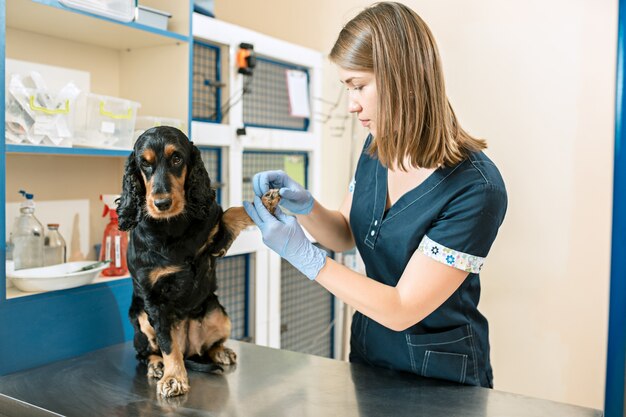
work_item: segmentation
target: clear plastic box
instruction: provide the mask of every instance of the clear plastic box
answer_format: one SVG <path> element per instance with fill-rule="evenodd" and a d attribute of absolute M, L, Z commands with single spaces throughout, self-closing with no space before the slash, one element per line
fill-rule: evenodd
<path fill-rule="evenodd" d="M 87 12 L 123 22 L 132 22 L 135 18 L 135 11 L 137 4 L 137 0 L 58 0 L 61 4 L 67 7 Z"/>
<path fill-rule="evenodd" d="M 120 98 L 100 95 L 89 93 L 87 95 L 86 112 L 86 123 L 84 135 L 85 144 L 104 147 L 110 147 L 131 148 L 133 136 L 138 109 L 141 107 L 140 103 Z"/>
<path fill-rule="evenodd" d="M 5 137 L 7 143 L 22 143 L 36 145 L 71 146 L 74 134 L 74 122 L 76 114 L 75 98 L 79 91 L 72 85 L 67 85 L 75 90 L 68 95 L 66 89 L 61 93 L 37 89 L 8 87 L 5 108 Z"/>
<path fill-rule="evenodd" d="M 168 20 L 172 17 L 171 13 L 167 12 L 141 5 L 137 5 L 137 11 L 136 22 L 145 25 L 149 26 L 166 31 L 168 26 Z"/>

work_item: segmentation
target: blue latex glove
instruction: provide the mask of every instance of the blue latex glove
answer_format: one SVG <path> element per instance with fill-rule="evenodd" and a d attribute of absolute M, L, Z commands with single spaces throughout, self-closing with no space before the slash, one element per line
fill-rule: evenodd
<path fill-rule="evenodd" d="M 259 197 L 255 196 L 253 205 L 247 201 L 243 202 L 245 210 L 261 231 L 264 243 L 271 249 L 277 253 L 310 279 L 314 280 L 326 262 L 326 252 L 312 244 L 307 238 L 295 217 L 284 214 L 277 206 L 275 210 L 275 217 L 264 207 Z"/>
<path fill-rule="evenodd" d="M 310 192 L 288 176 L 284 171 L 266 171 L 255 174 L 252 181 L 254 192 L 257 196 L 261 197 L 270 189 L 274 189 L 278 188 L 281 199 L 279 204 L 294 214 L 309 214 L 313 208 L 314 200 Z"/>

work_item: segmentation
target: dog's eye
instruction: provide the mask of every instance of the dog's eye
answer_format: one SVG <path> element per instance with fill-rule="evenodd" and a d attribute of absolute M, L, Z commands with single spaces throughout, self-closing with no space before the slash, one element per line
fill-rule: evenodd
<path fill-rule="evenodd" d="M 172 160 L 171 158 L 172 164 L 176 166 L 181 164 L 183 160 L 182 159 L 179 155 L 173 155 Z"/>
<path fill-rule="evenodd" d="M 140 164 L 141 164 L 142 167 L 147 168 L 151 167 L 151 165 L 149 161 L 144 159 L 142 159 Z"/>

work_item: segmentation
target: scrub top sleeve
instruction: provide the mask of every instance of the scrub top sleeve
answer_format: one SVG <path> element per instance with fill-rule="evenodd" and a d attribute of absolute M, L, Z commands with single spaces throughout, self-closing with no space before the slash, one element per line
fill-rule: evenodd
<path fill-rule="evenodd" d="M 456 196 L 444 207 L 429 229 L 419 245 L 418 251 L 438 261 L 470 273 L 479 273 L 494 241 L 505 214 L 507 205 L 506 191 L 502 188 L 490 183 L 483 183 L 472 187 Z"/>

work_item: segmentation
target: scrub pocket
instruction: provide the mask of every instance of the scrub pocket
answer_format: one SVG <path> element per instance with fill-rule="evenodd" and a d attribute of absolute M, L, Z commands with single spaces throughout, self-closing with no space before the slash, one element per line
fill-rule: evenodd
<path fill-rule="evenodd" d="M 478 383 L 476 372 L 473 343 L 473 338 L 468 325 L 448 331 L 439 333 L 418 335 L 405 334 L 409 351 L 412 371 L 419 375 L 451 381 L 463 384 L 470 384 L 474 385 Z"/>

